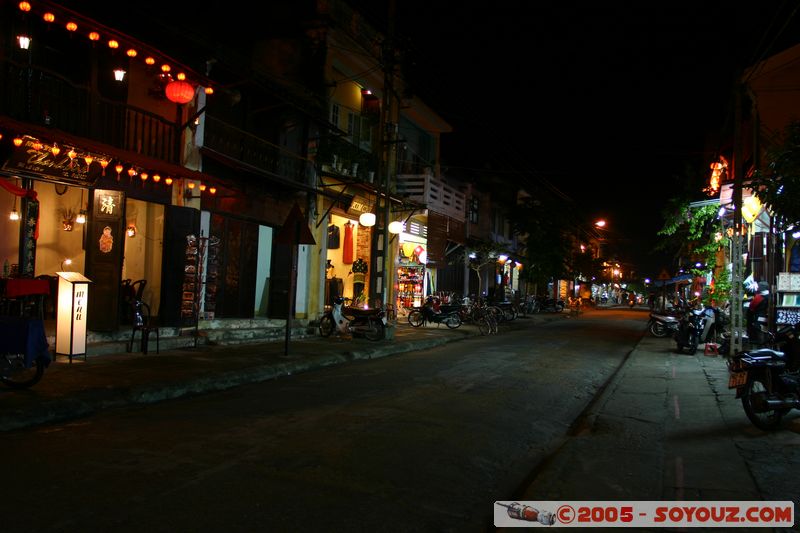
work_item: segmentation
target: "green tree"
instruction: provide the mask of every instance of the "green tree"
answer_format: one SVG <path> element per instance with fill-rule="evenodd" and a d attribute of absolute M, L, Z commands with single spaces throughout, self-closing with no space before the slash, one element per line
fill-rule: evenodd
<path fill-rule="evenodd" d="M 476 273 L 478 282 L 478 295 L 481 295 L 483 290 L 481 272 L 488 266 L 494 267 L 498 257 L 503 251 L 498 244 L 490 241 L 474 240 L 468 246 L 469 268 Z"/>
<path fill-rule="evenodd" d="M 728 299 L 730 290 L 730 280 L 726 268 L 719 263 L 720 252 L 727 248 L 729 241 L 722 223 L 718 215 L 719 205 L 709 205 L 693 207 L 687 203 L 682 205 L 674 202 L 663 227 L 657 235 L 682 243 L 678 247 L 680 253 L 698 258 L 704 265 L 703 269 L 693 267 L 690 271 L 695 276 L 705 275 L 709 270 L 715 273 L 715 284 L 713 293 L 707 292 L 703 297 L 705 304 L 709 304 L 713 298 L 718 304 Z"/>

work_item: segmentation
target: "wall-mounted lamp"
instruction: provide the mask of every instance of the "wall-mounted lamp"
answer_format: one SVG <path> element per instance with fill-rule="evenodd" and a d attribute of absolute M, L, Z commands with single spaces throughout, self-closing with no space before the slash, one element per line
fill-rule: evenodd
<path fill-rule="evenodd" d="M 68 267 L 72 264 L 72 260 L 69 258 L 65 258 L 61 263 L 61 271 L 65 271 L 68 270 L 64 267 Z"/>
<path fill-rule="evenodd" d="M 17 37 L 20 48 L 24 50 L 28 50 L 30 45 L 31 39 L 31 38 L 25 35 L 21 35 Z"/>
<path fill-rule="evenodd" d="M 126 71 L 118 68 L 119 69 L 114 69 L 113 73 L 116 81 L 120 82 L 124 81 L 124 78 L 126 74 Z"/>
<path fill-rule="evenodd" d="M 136 236 L 136 228 L 134 224 L 129 224 L 126 230 L 126 232 L 128 237 L 132 238 Z"/>
<path fill-rule="evenodd" d="M 15 194 L 14 199 L 14 205 L 9 215 L 9 219 L 12 221 L 17 221 L 20 219 L 20 215 L 17 209 L 16 202 L 17 199 Z"/>

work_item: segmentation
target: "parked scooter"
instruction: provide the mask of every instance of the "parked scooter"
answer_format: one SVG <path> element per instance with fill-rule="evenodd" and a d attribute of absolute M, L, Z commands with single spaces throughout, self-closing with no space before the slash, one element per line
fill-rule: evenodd
<path fill-rule="evenodd" d="M 700 309 L 689 309 L 679 321 L 678 328 L 674 333 L 673 336 L 677 344 L 677 350 L 679 353 L 684 352 L 690 355 L 694 355 L 700 343 L 705 341 L 704 333 L 706 322 L 708 318 L 705 309 Z"/>
<path fill-rule="evenodd" d="M 763 348 L 741 352 L 728 359 L 729 379 L 728 388 L 736 388 L 736 398 L 741 398 L 743 408 L 749 420 L 757 427 L 764 430 L 771 430 L 779 427 L 782 417 L 793 408 L 800 409 L 800 339 L 798 339 L 798 325 L 786 325 L 779 329 L 772 339 L 773 348 Z"/>
<path fill-rule="evenodd" d="M 460 315 L 461 305 L 443 305 L 438 298 L 432 296 L 428 296 L 425 303 L 422 307 L 413 309 L 408 316 L 408 321 L 411 326 L 415 327 L 419 327 L 427 323 L 445 324 L 449 328 L 454 329 L 459 327 L 463 323 Z"/>
<path fill-rule="evenodd" d="M 678 318 L 671 315 L 652 312 L 648 323 L 648 330 L 653 336 L 661 338 L 672 336 L 678 331 L 680 322 Z"/>
<path fill-rule="evenodd" d="M 555 312 L 560 313 L 565 309 L 566 305 L 565 301 L 561 298 L 557 299 L 550 297 L 542 297 L 540 301 L 540 310 L 543 312 Z"/>
<path fill-rule="evenodd" d="M 340 297 L 335 299 L 331 310 L 325 313 L 320 320 L 319 325 L 320 336 L 329 337 L 336 329 L 341 334 L 349 334 L 353 336 L 362 336 L 368 340 L 377 341 L 384 338 L 386 321 L 385 313 L 382 308 L 365 309 L 357 307 L 345 307 L 345 298 Z"/>

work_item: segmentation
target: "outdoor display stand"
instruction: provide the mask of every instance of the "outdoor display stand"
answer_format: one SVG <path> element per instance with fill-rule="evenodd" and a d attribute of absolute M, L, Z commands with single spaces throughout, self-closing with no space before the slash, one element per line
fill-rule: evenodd
<path fill-rule="evenodd" d="M 59 277 L 58 290 L 58 302 L 56 322 L 56 340 L 55 355 L 68 355 L 71 364 L 73 356 L 83 355 L 85 361 L 86 357 L 88 290 L 91 280 L 76 272 L 56 272 Z"/>
<path fill-rule="evenodd" d="M 776 308 L 776 320 L 777 324 L 789 324 L 793 325 L 800 322 L 800 273 L 782 272 L 778 274 L 778 282 L 777 286 L 778 294 L 778 298 Z"/>

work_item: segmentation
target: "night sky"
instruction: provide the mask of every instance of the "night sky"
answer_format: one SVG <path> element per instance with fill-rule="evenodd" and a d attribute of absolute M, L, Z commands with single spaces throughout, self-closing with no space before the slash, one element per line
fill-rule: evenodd
<path fill-rule="evenodd" d="M 666 200 L 688 188 L 688 176 L 704 175 L 718 150 L 729 148 L 732 125 L 731 88 L 744 67 L 800 42 L 796 2 L 750 1 L 699 1 L 579 3 L 547 0 L 473 3 L 406 0 L 397 2 L 396 32 L 413 52 L 412 78 L 416 92 L 456 129 L 443 138 L 442 155 L 446 167 L 483 168 L 488 158 L 494 166 L 506 165 L 564 192 L 589 221 L 601 216 L 607 218 L 613 235 L 625 241 L 628 257 L 656 275 L 670 260 L 649 254 L 663 221 L 661 212 Z M 381 24 L 385 2 L 357 2 Z M 692 190 L 695 200 L 705 199 L 700 190 Z"/>
<path fill-rule="evenodd" d="M 786 0 L 672 0 L 668 2 L 610 1 L 599 3 L 535 0 L 476 2 L 433 0 L 395 0 L 395 27 L 398 45 L 406 50 L 404 72 L 416 93 L 454 127 L 454 132 L 443 136 L 441 155 L 445 174 L 493 167 L 522 183 L 532 181 L 566 195 L 565 209 L 585 213 L 587 222 L 604 216 L 612 235 L 624 243 L 628 258 L 640 264 L 640 271 L 658 273 L 671 259 L 649 254 L 663 224 L 662 209 L 667 199 L 689 191 L 694 201 L 707 198 L 690 180 L 708 177 L 708 166 L 720 150 L 730 149 L 732 126 L 732 87 L 745 67 L 800 42 L 798 3 Z M 253 16 L 246 10 L 226 10 L 214 30 L 205 36 L 209 40 L 266 29 L 270 22 Z M 380 30 L 385 30 L 390 0 L 348 0 Z M 173 16 L 168 3 L 156 10 L 170 26 L 191 21 L 187 13 Z M 130 6 L 151 13 L 152 0 L 143 0 Z M 296 5 L 292 0 L 272 0 L 273 8 Z M 209 12 L 197 9 L 191 15 L 206 18 Z M 172 8 L 179 12 L 185 8 L 177 3 Z"/>

